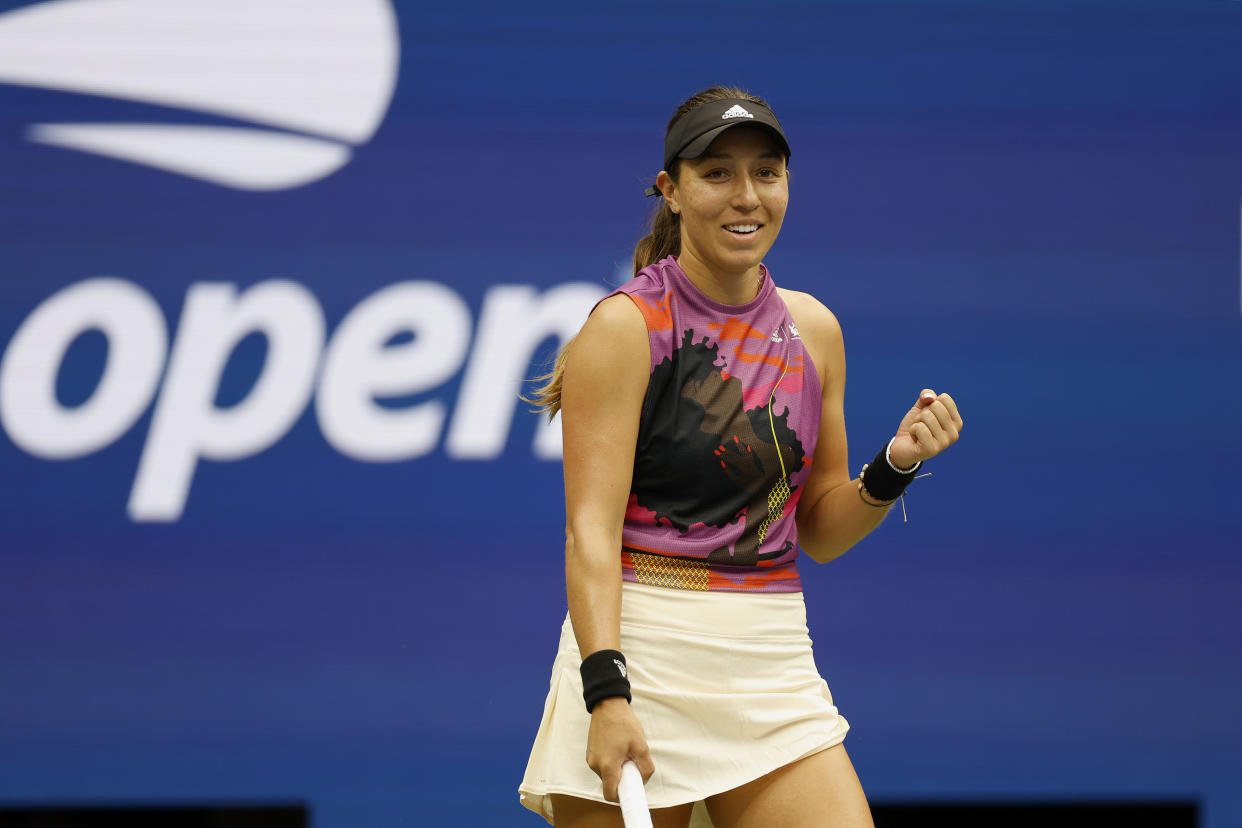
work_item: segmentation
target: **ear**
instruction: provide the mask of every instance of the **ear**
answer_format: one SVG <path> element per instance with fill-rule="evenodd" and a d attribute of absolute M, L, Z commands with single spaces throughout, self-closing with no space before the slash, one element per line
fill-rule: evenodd
<path fill-rule="evenodd" d="M 670 209 L 675 215 L 681 212 L 681 206 L 679 202 L 679 193 L 676 182 L 672 178 L 667 172 L 662 170 L 657 176 L 656 181 L 656 185 Z"/>

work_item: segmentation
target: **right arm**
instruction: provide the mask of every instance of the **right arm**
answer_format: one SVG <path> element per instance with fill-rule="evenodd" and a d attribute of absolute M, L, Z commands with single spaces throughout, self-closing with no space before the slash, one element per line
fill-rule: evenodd
<path fill-rule="evenodd" d="M 620 649 L 621 566 L 620 559 L 622 526 L 630 492 L 640 416 L 650 372 L 650 348 L 647 330 L 640 311 L 628 296 L 618 294 L 599 303 L 567 351 L 561 399 L 566 503 L 566 582 L 570 618 L 582 657 L 603 649 Z M 622 696 L 598 702 L 592 711 L 586 761 L 602 779 L 606 799 L 616 802 L 621 763 L 633 758 L 646 780 L 654 770 L 640 724 Z"/>

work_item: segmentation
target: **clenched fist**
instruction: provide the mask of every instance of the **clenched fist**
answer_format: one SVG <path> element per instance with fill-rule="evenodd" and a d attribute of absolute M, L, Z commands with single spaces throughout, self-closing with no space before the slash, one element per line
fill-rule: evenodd
<path fill-rule="evenodd" d="M 932 458 L 957 441 L 964 424 L 953 398 L 948 393 L 936 394 L 932 389 L 924 389 L 915 403 L 902 420 L 889 450 L 889 457 L 893 465 L 902 469 L 909 469 L 920 461 Z"/>

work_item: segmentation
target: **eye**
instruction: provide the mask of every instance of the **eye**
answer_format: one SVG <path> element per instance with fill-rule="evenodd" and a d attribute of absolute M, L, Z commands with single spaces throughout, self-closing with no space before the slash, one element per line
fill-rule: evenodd
<path fill-rule="evenodd" d="M 781 176 L 781 172 L 776 169 L 768 167 L 760 169 L 757 174 L 762 178 L 777 178 Z"/>
<path fill-rule="evenodd" d="M 720 180 L 726 178 L 729 172 L 721 168 L 716 168 L 708 171 L 703 174 L 704 178 Z"/>

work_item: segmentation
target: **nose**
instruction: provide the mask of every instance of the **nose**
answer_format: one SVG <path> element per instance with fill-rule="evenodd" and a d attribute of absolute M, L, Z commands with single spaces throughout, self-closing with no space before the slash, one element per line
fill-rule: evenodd
<path fill-rule="evenodd" d="M 757 209 L 760 203 L 755 183 L 750 175 L 741 175 L 736 179 L 738 183 L 733 192 L 733 206 L 738 210 L 751 211 Z"/>

